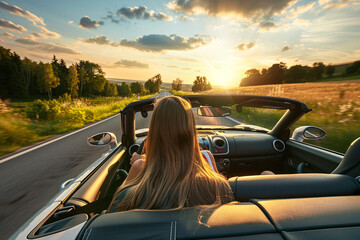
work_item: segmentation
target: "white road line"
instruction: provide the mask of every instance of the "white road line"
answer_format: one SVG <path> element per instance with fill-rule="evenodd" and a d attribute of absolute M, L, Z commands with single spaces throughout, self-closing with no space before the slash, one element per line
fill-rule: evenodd
<path fill-rule="evenodd" d="M 240 121 L 236 120 L 233 118 L 227 116 L 226 118 L 238 124 L 243 124 L 243 122 L 238 122 Z"/>
<path fill-rule="evenodd" d="M 82 128 L 70 133 L 57 138 L 44 143 L 33 147 L 15 154 L 0 160 L 0 164 L 1 164 L 8 161 L 12 159 L 20 156 L 37 149 L 52 143 L 67 137 L 77 133 L 86 129 L 90 128 L 115 117 L 120 115 L 121 114 L 117 114 L 105 119 L 104 119 L 100 121 Z"/>

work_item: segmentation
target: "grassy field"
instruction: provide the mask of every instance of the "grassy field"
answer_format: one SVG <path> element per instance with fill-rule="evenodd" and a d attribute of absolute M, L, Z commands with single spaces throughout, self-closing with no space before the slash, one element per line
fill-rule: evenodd
<path fill-rule="evenodd" d="M 218 89 L 206 92 L 203 94 L 241 94 L 264 95 L 275 96 L 295 99 L 304 102 L 312 111 L 308 113 L 299 120 L 293 128 L 304 125 L 311 125 L 323 128 L 327 133 L 327 137 L 321 140 L 308 142 L 309 143 L 325 147 L 340 152 L 344 153 L 351 142 L 360 136 L 360 83 L 334 82 L 320 82 L 316 83 L 287 84 L 279 85 L 269 85 L 249 87 L 242 87 L 225 90 Z M 280 118 L 281 114 L 270 110 L 254 111 L 247 110 L 240 113 L 233 111 L 232 115 L 249 123 L 258 125 L 269 128 L 273 127 L 276 120 Z"/>
<path fill-rule="evenodd" d="M 80 128 L 92 122 L 95 122 L 108 117 L 117 113 L 129 103 L 137 100 L 137 97 L 130 98 L 112 97 L 99 97 L 79 100 L 61 102 L 62 111 L 52 120 L 33 120 L 28 118 L 26 112 L 33 102 L 21 102 L 17 101 L 11 102 L 4 102 L 0 100 L 0 150 L 0 156 L 13 152 L 21 148 L 52 137 L 64 133 Z M 154 96 L 154 95 L 141 96 L 142 99 Z"/>

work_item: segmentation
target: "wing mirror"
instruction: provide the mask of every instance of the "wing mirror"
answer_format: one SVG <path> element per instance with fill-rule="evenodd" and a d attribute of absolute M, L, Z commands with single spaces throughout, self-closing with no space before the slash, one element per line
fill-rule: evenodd
<path fill-rule="evenodd" d="M 326 136 L 326 132 L 322 129 L 318 127 L 312 126 L 303 126 L 295 129 L 292 135 L 291 139 L 301 142 L 303 142 L 304 138 L 306 140 L 316 140 L 324 138 Z"/>
<path fill-rule="evenodd" d="M 210 117 L 223 117 L 231 115 L 231 109 L 228 107 L 216 107 L 202 106 L 197 109 L 197 113 L 199 116 Z"/>
<path fill-rule="evenodd" d="M 116 147 L 117 145 L 117 140 L 116 135 L 110 132 L 102 132 L 104 133 L 99 133 L 94 135 L 90 137 L 88 137 L 87 141 L 88 145 L 93 146 L 102 146 L 109 145 L 110 148 Z"/>

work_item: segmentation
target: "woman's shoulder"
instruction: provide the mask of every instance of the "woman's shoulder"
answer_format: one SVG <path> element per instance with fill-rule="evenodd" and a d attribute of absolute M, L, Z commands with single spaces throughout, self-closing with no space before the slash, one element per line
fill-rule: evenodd
<path fill-rule="evenodd" d="M 119 192 L 119 193 L 114 200 L 110 209 L 109 212 L 115 212 L 117 211 L 117 207 L 119 203 L 123 200 L 133 187 L 134 186 L 130 186 L 130 187 L 124 189 Z"/>

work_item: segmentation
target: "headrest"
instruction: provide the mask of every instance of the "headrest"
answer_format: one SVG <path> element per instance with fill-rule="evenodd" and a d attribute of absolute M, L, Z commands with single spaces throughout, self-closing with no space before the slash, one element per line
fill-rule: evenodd
<path fill-rule="evenodd" d="M 359 194 L 360 192 L 360 187 L 357 181 L 353 178 L 346 175 L 334 174 L 282 174 L 278 175 L 262 175 L 242 177 L 233 177 L 228 180 L 233 191 L 235 200 L 240 201 L 248 201 L 253 198 L 260 199 L 274 199 L 293 198 L 310 197 L 333 196 L 343 196 Z"/>

